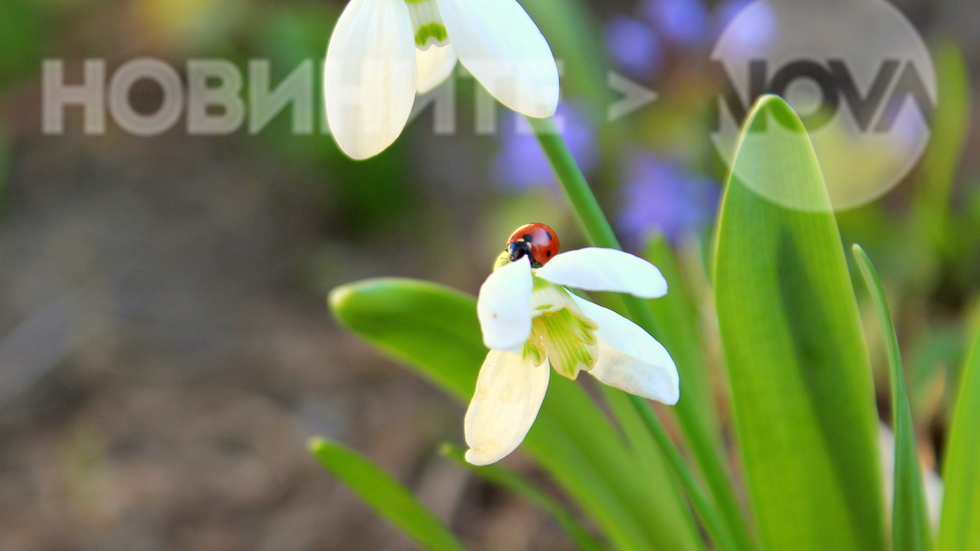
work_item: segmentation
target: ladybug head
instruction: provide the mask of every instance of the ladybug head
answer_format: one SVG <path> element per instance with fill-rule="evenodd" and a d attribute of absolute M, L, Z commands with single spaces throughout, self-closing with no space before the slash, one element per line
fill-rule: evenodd
<path fill-rule="evenodd" d="M 533 268 L 540 268 L 558 253 L 560 249 L 559 241 L 556 233 L 549 226 L 537 223 L 520 226 L 509 238 L 505 251 L 511 262 L 527 257 Z"/>

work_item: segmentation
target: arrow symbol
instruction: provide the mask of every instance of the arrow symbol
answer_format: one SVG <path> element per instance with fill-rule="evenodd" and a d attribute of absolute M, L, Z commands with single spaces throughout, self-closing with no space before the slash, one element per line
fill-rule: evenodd
<path fill-rule="evenodd" d="M 618 120 L 640 109 L 658 99 L 657 93 L 611 70 L 608 74 L 607 83 L 610 88 L 625 96 L 609 106 L 607 115 L 609 122 Z"/>

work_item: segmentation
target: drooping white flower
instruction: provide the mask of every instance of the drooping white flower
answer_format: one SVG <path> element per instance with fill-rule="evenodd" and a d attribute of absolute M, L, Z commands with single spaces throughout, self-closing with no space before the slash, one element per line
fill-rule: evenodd
<path fill-rule="evenodd" d="M 512 452 L 523 440 L 534 420 L 544 398 L 552 368 L 574 381 L 580 370 L 587 371 L 604 383 L 633 394 L 672 405 L 679 400 L 679 381 L 675 364 L 664 347 L 640 327 L 616 313 L 572 294 L 566 288 L 627 293 L 644 298 L 659 298 L 667 293 L 667 283 L 658 269 L 644 260 L 621 251 L 599 248 L 586 248 L 556 255 L 540 268 L 534 269 L 527 256 L 503 264 L 491 274 L 481 288 L 478 300 L 478 313 L 485 345 L 491 349 L 480 371 L 474 395 L 465 416 L 466 458 L 472 464 L 483 465 L 495 462 Z"/>
<path fill-rule="evenodd" d="M 556 63 L 548 43 L 522 7 L 514 0 L 351 0 L 339 18 L 328 46 L 324 75 L 324 90 L 329 126 L 340 148 L 353 159 L 364 159 L 380 153 L 396 139 L 408 121 L 416 95 L 433 89 L 450 75 L 458 59 L 493 96 L 510 109 L 529 116 L 543 118 L 555 115 L 559 95 L 559 77 Z"/>

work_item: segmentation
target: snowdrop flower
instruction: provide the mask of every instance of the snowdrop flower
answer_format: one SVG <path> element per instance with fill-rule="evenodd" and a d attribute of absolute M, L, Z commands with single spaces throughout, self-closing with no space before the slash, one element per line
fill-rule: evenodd
<path fill-rule="evenodd" d="M 572 294 L 566 287 L 595 291 L 627 293 L 647 299 L 665 296 L 668 284 L 658 269 L 644 260 L 622 251 L 600 248 L 587 248 L 558 254 L 558 237 L 544 224 L 531 224 L 518 229 L 511 238 L 495 269 L 480 289 L 477 308 L 484 341 L 490 351 L 480 370 L 474 395 L 465 416 L 466 460 L 475 465 L 493 464 L 516 449 L 530 429 L 544 398 L 552 368 L 561 375 L 574 380 L 582 369 L 606 384 L 643 397 L 672 405 L 680 399 L 677 368 L 665 348 L 640 327 L 614 312 Z"/>
<path fill-rule="evenodd" d="M 545 118 L 555 114 L 559 95 L 559 80 L 557 66 L 549 45 L 534 23 L 516 0 L 351 0 L 341 15 L 329 42 L 325 64 L 324 85 L 327 116 L 330 128 L 340 148 L 353 159 L 364 159 L 382 152 L 397 138 L 408 121 L 416 95 L 433 89 L 450 75 L 458 59 L 493 96 L 510 109 L 532 117 Z"/>

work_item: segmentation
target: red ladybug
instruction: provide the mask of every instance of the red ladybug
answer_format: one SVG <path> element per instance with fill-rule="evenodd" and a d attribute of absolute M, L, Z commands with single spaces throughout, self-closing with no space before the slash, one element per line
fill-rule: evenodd
<path fill-rule="evenodd" d="M 544 224 L 538 223 L 531 223 L 518 228 L 507 241 L 506 250 L 512 262 L 527 255 L 533 267 L 539 268 L 560 252 L 560 243 L 557 235 L 552 228 Z"/>

